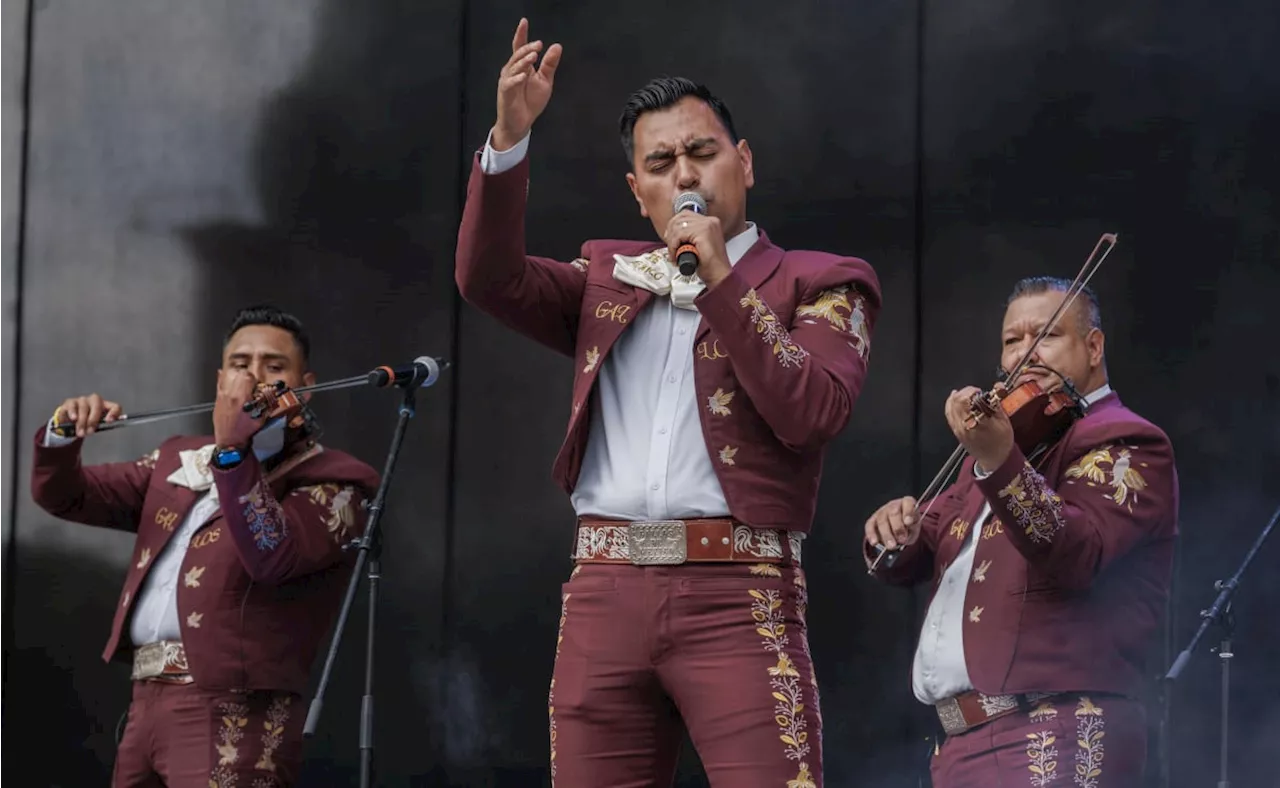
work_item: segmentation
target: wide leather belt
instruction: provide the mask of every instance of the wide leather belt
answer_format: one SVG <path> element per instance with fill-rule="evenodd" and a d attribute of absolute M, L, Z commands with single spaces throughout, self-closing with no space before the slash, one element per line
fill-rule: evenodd
<path fill-rule="evenodd" d="M 141 646 L 134 651 L 131 679 L 177 683 L 190 683 L 194 680 L 190 675 L 184 645 L 177 641 L 158 641 Z"/>
<path fill-rule="evenodd" d="M 1053 693 L 1040 693 L 997 695 L 987 695 L 975 690 L 971 690 L 938 702 L 935 707 L 944 730 L 949 735 L 957 735 L 996 719 L 1020 710 L 1030 711 L 1042 700 L 1053 696 Z"/>
<path fill-rule="evenodd" d="M 800 565 L 800 545 L 803 535 L 774 529 L 753 528 L 729 518 L 711 518 L 686 520 L 626 521 L 581 517 L 578 521 L 576 545 L 572 557 L 577 563 L 599 563 L 645 565 L 677 565 L 692 562 L 739 562 L 780 564 L 789 562 Z"/>

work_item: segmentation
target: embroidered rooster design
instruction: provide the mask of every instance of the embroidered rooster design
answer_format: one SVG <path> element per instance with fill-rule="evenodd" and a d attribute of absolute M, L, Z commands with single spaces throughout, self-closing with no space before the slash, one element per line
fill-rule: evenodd
<path fill-rule="evenodd" d="M 1147 488 L 1147 482 L 1135 465 L 1131 447 L 1120 447 L 1113 458 L 1114 445 L 1107 444 L 1086 454 L 1066 471 L 1068 480 L 1085 479 L 1088 486 L 1095 487 L 1101 485 L 1110 486 L 1111 492 L 1105 496 L 1131 512 L 1139 492 Z M 1145 468 L 1147 463 L 1136 463 Z"/>

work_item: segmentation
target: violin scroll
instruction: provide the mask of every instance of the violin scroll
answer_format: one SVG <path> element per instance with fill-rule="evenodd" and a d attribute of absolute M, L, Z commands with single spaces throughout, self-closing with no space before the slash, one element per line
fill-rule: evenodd
<path fill-rule="evenodd" d="M 292 428 L 302 427 L 312 421 L 305 403 L 295 391 L 286 386 L 282 380 L 274 383 L 261 383 L 256 386 L 254 397 L 244 404 L 243 410 L 253 418 L 270 420 L 278 418 L 285 418 L 288 426 Z"/>

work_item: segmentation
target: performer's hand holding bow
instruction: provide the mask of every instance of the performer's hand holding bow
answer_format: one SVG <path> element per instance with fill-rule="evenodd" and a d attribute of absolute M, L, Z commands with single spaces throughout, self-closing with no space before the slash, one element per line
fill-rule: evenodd
<path fill-rule="evenodd" d="M 105 400 L 98 393 L 68 398 L 55 410 L 52 422 L 55 427 L 75 423 L 75 437 L 82 438 L 97 431 L 98 425 L 103 422 L 113 422 L 122 415 L 124 409 L 117 403 Z"/>

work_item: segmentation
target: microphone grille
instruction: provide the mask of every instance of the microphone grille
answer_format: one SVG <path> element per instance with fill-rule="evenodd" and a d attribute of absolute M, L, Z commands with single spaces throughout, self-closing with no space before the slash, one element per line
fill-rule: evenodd
<path fill-rule="evenodd" d="M 706 214 L 707 206 L 704 198 L 696 192 L 689 191 L 680 194 L 673 200 L 673 212 L 677 213 L 686 209 L 691 209 L 695 212 L 701 214 Z"/>

